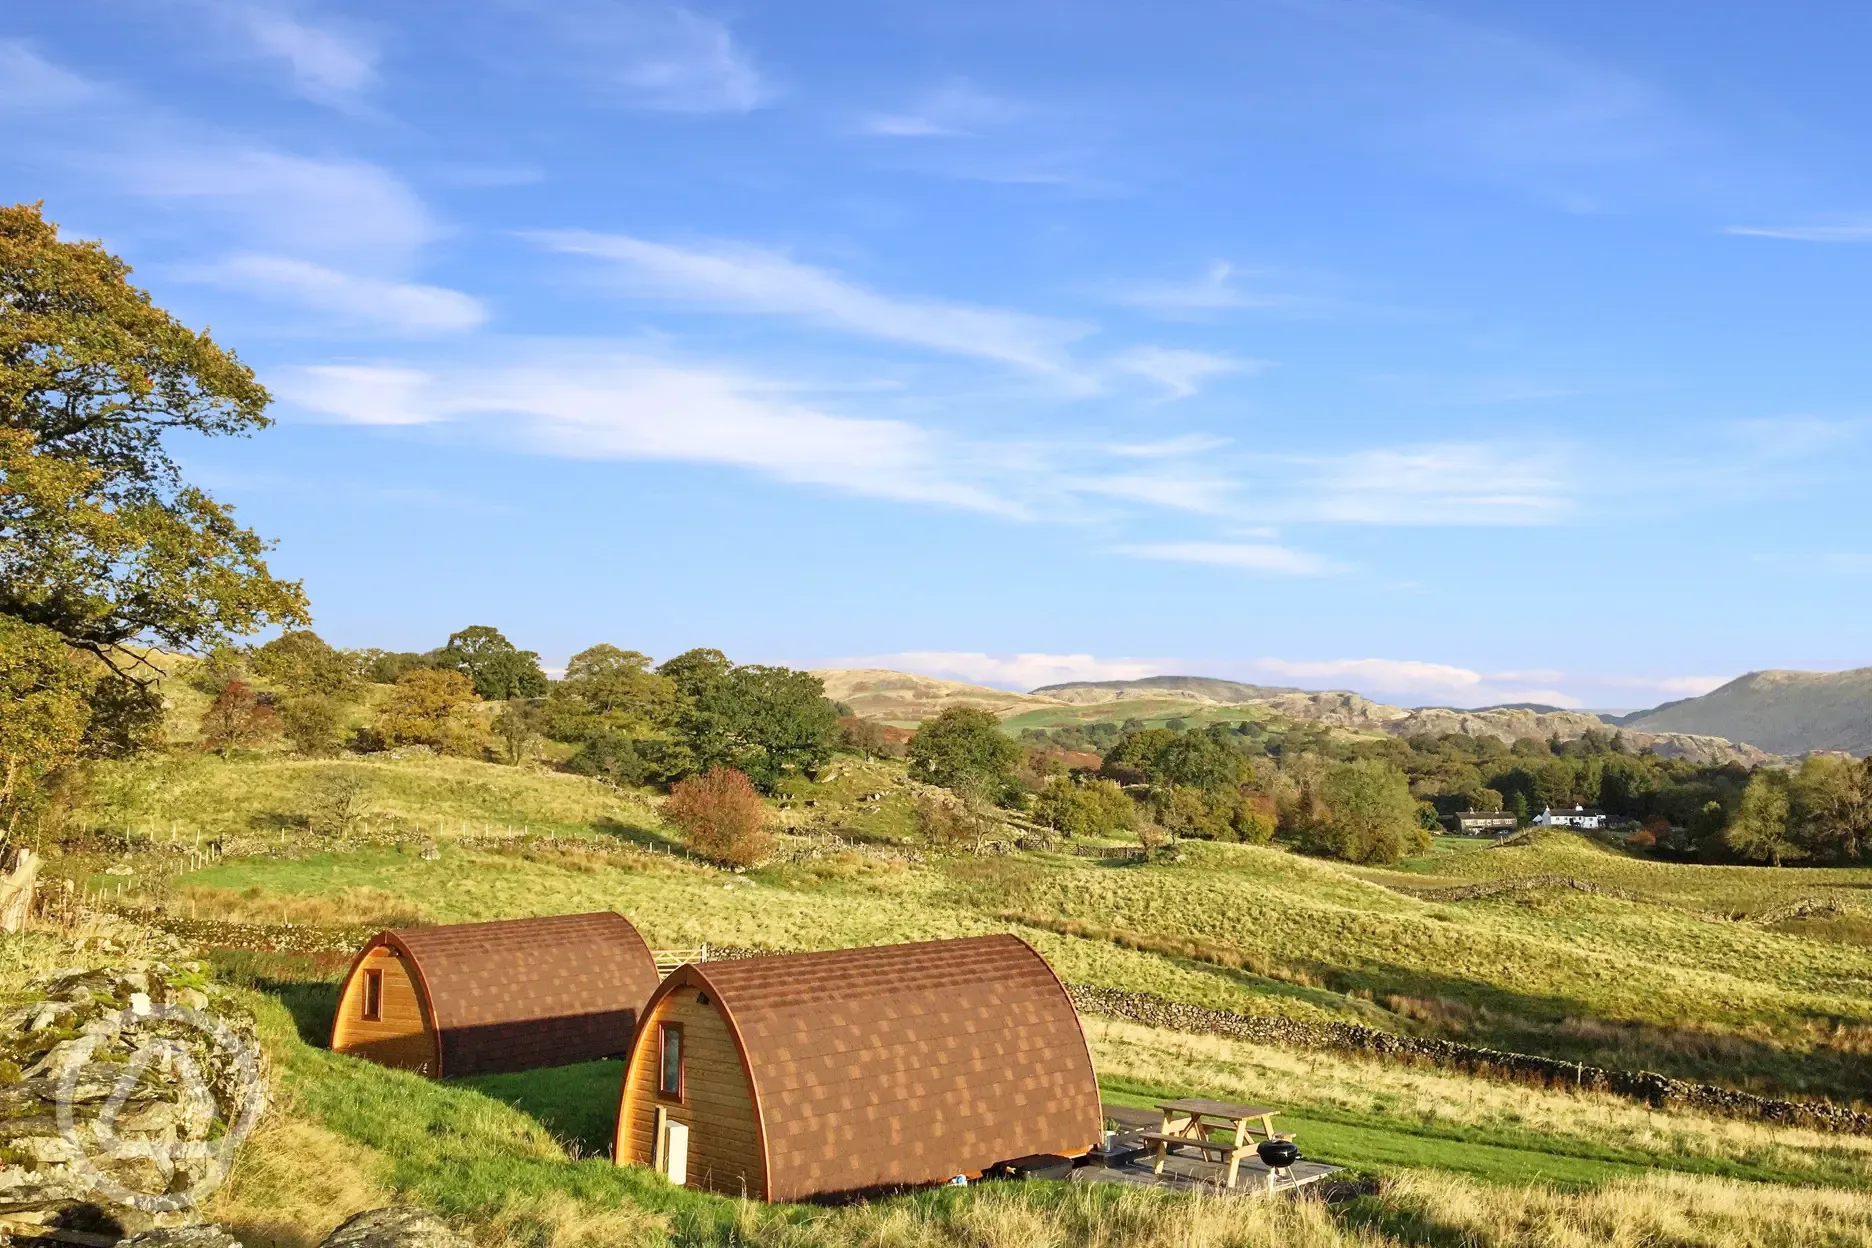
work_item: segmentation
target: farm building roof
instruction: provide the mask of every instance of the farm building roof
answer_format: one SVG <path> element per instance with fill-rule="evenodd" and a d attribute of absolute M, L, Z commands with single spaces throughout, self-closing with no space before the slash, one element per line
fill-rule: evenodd
<path fill-rule="evenodd" d="M 637 930 L 619 914 L 600 912 L 385 931 L 365 949 L 386 943 L 402 950 L 427 1002 L 440 1042 L 440 1073 L 449 1077 L 556 1065 L 614 1055 L 627 1050 L 639 1009 L 657 986 L 658 974 L 651 951 Z"/>
<path fill-rule="evenodd" d="M 767 1158 L 767 1199 L 781 1200 L 941 1181 L 1014 1157 L 1041 1152 L 1080 1153 L 1097 1141 L 1102 1120 L 1097 1085 L 1085 1039 L 1066 991 L 1042 957 L 1011 934 L 689 965 L 667 979 L 657 997 L 689 987 L 713 994 L 737 1038 L 753 1088 Z"/>

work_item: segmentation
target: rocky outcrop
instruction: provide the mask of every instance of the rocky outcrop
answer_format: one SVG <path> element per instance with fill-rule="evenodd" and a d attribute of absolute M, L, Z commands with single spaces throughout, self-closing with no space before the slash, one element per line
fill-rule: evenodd
<path fill-rule="evenodd" d="M 436 1215 L 426 1210 L 410 1206 L 391 1206 L 358 1213 L 344 1222 L 322 1241 L 320 1248 L 473 1248 L 471 1242 L 455 1231 Z"/>
<path fill-rule="evenodd" d="M 75 1214 L 103 1217 L 129 1231 L 192 1221 L 191 1209 L 218 1186 L 237 1146 L 265 1107 L 266 1083 L 251 1019 L 202 978 L 200 963 L 144 963 L 118 969 L 59 971 L 39 981 L 29 1002 L 0 1017 L 0 1160 L 0 1213 L 19 1221 Z"/>
<path fill-rule="evenodd" d="M 173 1228 L 160 1228 L 138 1234 L 123 1242 L 118 1248 L 243 1248 L 241 1242 L 222 1229 L 209 1225 L 192 1225 Z"/>

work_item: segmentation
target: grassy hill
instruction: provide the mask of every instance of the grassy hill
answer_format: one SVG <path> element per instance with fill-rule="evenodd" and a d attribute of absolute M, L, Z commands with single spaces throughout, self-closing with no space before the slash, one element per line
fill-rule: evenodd
<path fill-rule="evenodd" d="M 1258 701 L 1283 694 L 1304 692 L 1296 688 L 1262 686 L 1206 677 L 1168 675 L 1121 681 L 1071 682 L 1041 687 L 1032 691 L 1035 696 L 1045 696 L 1076 703 L 1096 703 L 1172 697 L 1193 701 L 1227 705 Z"/>
<path fill-rule="evenodd" d="M 1060 705 L 1057 699 L 1035 695 L 1023 694 L 884 669 L 823 669 L 812 672 L 823 681 L 827 697 L 850 706 L 857 715 L 910 727 L 952 705 L 974 706 L 1004 717 L 1036 708 Z"/>
<path fill-rule="evenodd" d="M 1872 752 L 1872 667 L 1836 672 L 1765 671 L 1749 673 L 1706 694 L 1619 718 L 1616 722 L 1627 728 L 1648 732 L 1682 732 L 1714 735 L 1747 742 L 1778 754 L 1796 755 L 1816 750 L 1840 750 L 1863 756 Z"/>
<path fill-rule="evenodd" d="M 1648 1107 L 1610 1096 L 1505 1084 L 1426 1067 L 1175 1033 L 1089 1016 L 1086 1026 L 1107 1099 L 1137 1104 L 1175 1092 L 1275 1101 L 1309 1153 L 1379 1180 L 1334 1205 L 1170 1200 L 1147 1193 L 1083 1193 L 1044 1185 L 923 1194 L 845 1210 L 769 1208 L 673 1190 L 600 1158 L 619 1076 L 615 1063 L 437 1085 L 322 1051 L 346 944 L 367 926 L 617 908 L 661 948 L 714 944 L 793 950 L 1011 930 L 1032 942 L 1068 982 L 1145 991 L 1173 1000 L 1310 1023 L 1344 1022 L 1782 1092 L 1865 1099 L 1872 973 L 1872 871 L 1686 867 L 1633 859 L 1562 832 L 1496 848 L 1443 840 L 1429 856 L 1380 871 L 1302 857 L 1281 848 L 1189 843 L 1180 861 L 1131 865 L 1042 850 L 976 858 L 916 844 L 902 766 L 841 756 L 824 783 L 798 786 L 773 813 L 785 829 L 776 861 L 747 873 L 726 872 L 675 853 L 656 798 L 544 770 L 426 756 L 302 762 L 262 753 L 227 760 L 182 749 L 98 769 L 90 812 L 49 867 L 214 947 L 222 976 L 249 986 L 283 1088 L 282 1108 L 213 1210 L 254 1246 L 308 1247 L 345 1213 L 399 1193 L 443 1209 L 490 1244 L 1031 1245 L 1591 1243 L 1612 1223 L 1633 1243 L 1858 1243 L 1872 1235 L 1872 1141 Z M 343 841 L 320 829 L 319 804 L 335 778 L 360 786 L 370 815 Z M 0 945 L 0 996 L 24 969 L 97 954 L 55 945 Z M 255 953 L 253 931 L 289 932 L 319 953 Z"/>
<path fill-rule="evenodd" d="M 1253 1013 L 1358 1022 L 1619 1067 L 1641 1066 L 1693 1078 L 1850 1097 L 1872 1094 L 1858 1054 L 1872 1039 L 1869 871 L 1691 867 L 1636 860 L 1568 834 L 1545 834 L 1521 846 L 1449 848 L 1395 870 L 1370 870 L 1299 856 L 1283 848 L 1189 843 L 1177 864 L 1121 865 L 1049 851 L 986 858 L 934 855 L 913 842 L 912 793 L 898 764 L 842 758 L 825 783 L 804 786 L 784 804 L 783 862 L 738 876 L 671 856 L 655 798 L 548 771 L 438 758 L 303 762 L 262 755 L 233 760 L 180 752 L 100 769 L 96 821 L 126 839 L 90 838 L 56 867 L 136 901 L 188 906 L 192 913 L 296 921 L 358 909 L 445 922 L 616 907 L 662 944 L 812 948 L 1012 930 L 1035 942 L 1067 978 Z M 346 844 L 318 830 L 318 801 L 332 776 L 361 781 L 368 816 Z M 176 876 L 162 854 L 205 840 L 223 845 L 219 860 Z M 427 839 L 441 848 L 433 860 L 413 852 Z M 1552 884 L 1558 876 L 1598 890 Z"/>

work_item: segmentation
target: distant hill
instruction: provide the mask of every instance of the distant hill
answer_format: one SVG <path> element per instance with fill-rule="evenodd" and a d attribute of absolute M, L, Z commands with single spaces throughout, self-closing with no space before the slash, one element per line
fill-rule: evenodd
<path fill-rule="evenodd" d="M 1749 673 L 1704 695 L 1617 717 L 1614 722 L 1629 730 L 1690 732 L 1747 741 L 1778 754 L 1797 755 L 1817 750 L 1845 751 L 1857 755 L 1872 754 L 1872 671 L 1872 667 L 1828 673 L 1775 670 Z"/>
<path fill-rule="evenodd" d="M 825 682 L 827 696 L 850 706 L 859 716 L 912 726 L 952 705 L 978 706 L 1005 720 L 1020 717 L 1025 727 L 1160 715 L 1179 703 L 1207 706 L 1254 706 L 1290 719 L 1314 722 L 1356 733 L 1385 733 L 1398 736 L 1458 733 L 1510 742 L 1521 737 L 1576 739 L 1589 730 L 1605 731 L 1607 724 L 1592 713 L 1521 707 L 1411 709 L 1375 702 L 1349 691 L 1316 692 L 1266 687 L 1200 677 L 1160 677 L 1137 681 L 1081 682 L 1049 686 L 1025 694 L 881 669 L 827 669 L 813 672 Z M 1701 763 L 1739 762 L 1749 766 L 1769 759 L 1762 750 L 1704 733 L 1624 728 L 1628 746 Z M 1050 710 L 1062 713 L 1058 720 L 1032 713 Z"/>
<path fill-rule="evenodd" d="M 953 705 L 976 706 L 1003 718 L 1036 708 L 1065 705 L 1060 699 L 995 689 L 884 669 L 823 669 L 812 672 L 823 681 L 827 697 L 846 704 L 860 717 L 914 725 Z"/>
<path fill-rule="evenodd" d="M 1298 688 L 1262 686 L 1206 677 L 1171 675 L 1121 681 L 1071 682 L 1046 686 L 1032 691 L 1033 695 L 1081 705 L 1149 698 L 1181 697 L 1193 701 L 1223 705 L 1234 705 L 1265 700 L 1276 696 L 1304 692 Z"/>

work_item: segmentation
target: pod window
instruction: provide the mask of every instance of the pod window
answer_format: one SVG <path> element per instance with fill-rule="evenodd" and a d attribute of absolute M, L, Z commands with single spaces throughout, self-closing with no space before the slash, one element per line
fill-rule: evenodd
<path fill-rule="evenodd" d="M 661 1023 L 658 1030 L 658 1093 L 660 1097 L 681 1101 L 684 1091 L 683 1050 L 683 1029 L 680 1023 Z"/>

